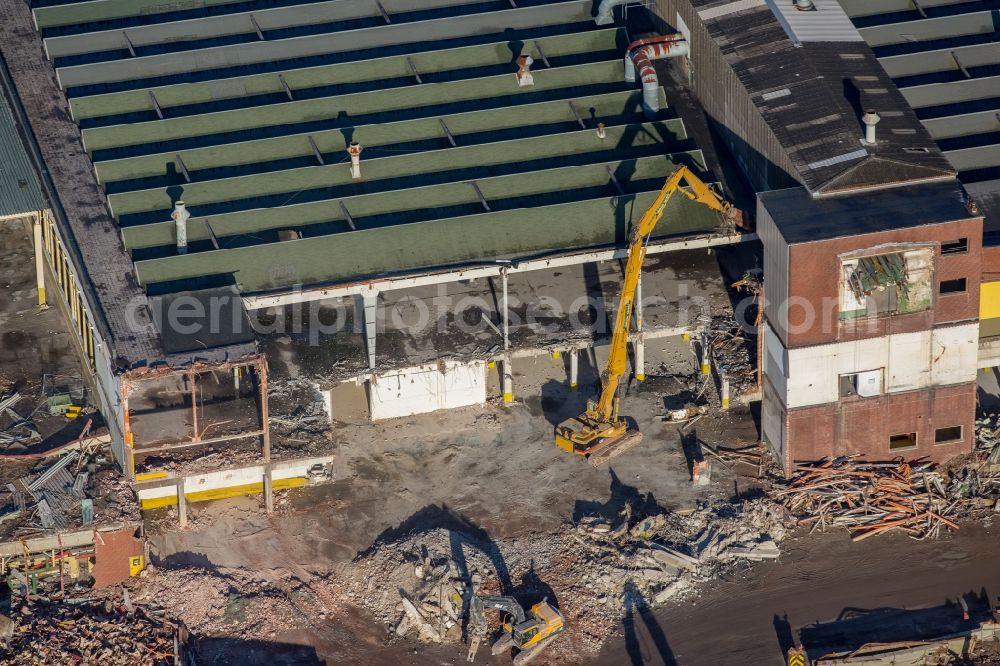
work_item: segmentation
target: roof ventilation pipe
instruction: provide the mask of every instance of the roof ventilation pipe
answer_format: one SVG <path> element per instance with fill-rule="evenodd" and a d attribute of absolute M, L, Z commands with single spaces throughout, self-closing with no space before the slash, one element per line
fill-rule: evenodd
<path fill-rule="evenodd" d="M 187 240 L 187 222 L 191 215 L 187 210 L 183 201 L 177 201 L 173 212 L 170 217 L 175 221 L 176 243 L 177 253 L 180 255 L 186 254 L 188 245 Z"/>
<path fill-rule="evenodd" d="M 679 33 L 636 40 L 629 45 L 624 61 L 626 82 L 633 83 L 637 77 L 641 78 L 643 91 L 643 109 L 647 117 L 653 118 L 659 110 L 659 83 L 652 61 L 662 59 L 688 55 L 689 49 L 687 41 Z"/>
<path fill-rule="evenodd" d="M 622 6 L 630 2 L 634 2 L 634 0 L 601 0 L 595 19 L 596 25 L 600 26 L 614 23 L 613 9 L 618 6 Z"/>
<path fill-rule="evenodd" d="M 816 9 L 813 0 L 794 0 L 794 6 L 797 10 L 802 11 L 815 11 Z"/>
<path fill-rule="evenodd" d="M 866 126 L 865 138 L 864 142 L 869 145 L 872 145 L 876 144 L 876 125 L 881 119 L 875 110 L 867 110 L 862 117 L 862 123 Z"/>

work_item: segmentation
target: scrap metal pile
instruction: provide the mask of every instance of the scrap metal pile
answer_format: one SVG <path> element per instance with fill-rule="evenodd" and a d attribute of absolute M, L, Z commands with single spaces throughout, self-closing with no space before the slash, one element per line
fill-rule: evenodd
<path fill-rule="evenodd" d="M 180 624 L 157 616 L 139 607 L 119 608 L 112 604 L 76 604 L 42 601 L 36 601 L 12 609 L 11 617 L 0 616 L 0 663 L 16 666 L 39 666 L 53 664 L 99 664 L 109 666 L 144 664 L 152 666 L 163 666 L 183 663 L 178 657 L 186 632 Z"/>
<path fill-rule="evenodd" d="M 788 510 L 799 519 L 799 524 L 822 530 L 836 526 L 848 528 L 853 541 L 857 541 L 895 530 L 901 531 L 916 539 L 939 536 L 942 530 L 959 530 L 955 518 L 961 503 L 949 493 L 947 479 L 934 469 L 934 463 L 920 461 L 862 462 L 851 456 L 796 466 L 797 473 L 785 488 L 773 491 L 772 496 L 782 501 Z"/>
<path fill-rule="evenodd" d="M 5 525 L 11 536 L 32 536 L 42 530 L 59 529 L 63 530 L 109 520 L 134 520 L 139 518 L 138 507 L 133 495 L 114 469 L 108 451 L 95 444 L 80 451 L 70 450 L 41 462 L 29 472 L 0 485 L 0 525 Z"/>

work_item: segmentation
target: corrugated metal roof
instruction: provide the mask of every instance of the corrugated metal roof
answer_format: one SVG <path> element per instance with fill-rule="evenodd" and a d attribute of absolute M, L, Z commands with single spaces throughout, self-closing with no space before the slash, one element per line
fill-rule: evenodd
<path fill-rule="evenodd" d="M 12 216 L 40 210 L 45 207 L 44 199 L 36 172 L 32 166 L 21 140 L 16 123 L 7 100 L 0 93 L 0 217 Z"/>

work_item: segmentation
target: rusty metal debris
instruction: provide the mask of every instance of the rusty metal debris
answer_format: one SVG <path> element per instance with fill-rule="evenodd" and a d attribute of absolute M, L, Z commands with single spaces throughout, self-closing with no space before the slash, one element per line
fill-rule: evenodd
<path fill-rule="evenodd" d="M 141 607 L 135 607 L 132 612 L 111 602 L 75 604 L 40 600 L 13 607 L 10 616 L 10 639 L 0 646 L 0 662 L 14 666 L 40 666 L 50 664 L 101 664 L 107 666 L 146 664 L 153 666 L 183 664 L 183 647 L 188 633 L 181 623 L 157 615 Z"/>
<path fill-rule="evenodd" d="M 853 540 L 857 541 L 895 530 L 901 531 L 916 539 L 939 536 L 942 530 L 959 530 L 955 518 L 960 503 L 949 495 L 944 476 L 935 471 L 934 463 L 922 461 L 861 462 L 851 456 L 796 466 L 796 474 L 786 488 L 774 491 L 773 496 L 781 500 L 791 513 L 799 517 L 799 524 L 822 530 L 836 526 L 848 528 Z"/>

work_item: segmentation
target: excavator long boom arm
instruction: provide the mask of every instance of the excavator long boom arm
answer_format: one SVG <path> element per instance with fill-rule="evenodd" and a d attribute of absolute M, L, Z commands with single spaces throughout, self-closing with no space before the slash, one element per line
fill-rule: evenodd
<path fill-rule="evenodd" d="M 723 214 L 727 214 L 731 208 L 730 204 L 721 198 L 686 166 L 680 166 L 668 177 L 653 203 L 630 232 L 628 251 L 623 284 L 616 313 L 609 356 L 602 384 L 602 391 L 594 414 L 601 421 L 611 420 L 614 409 L 614 403 L 621 379 L 627 368 L 627 348 L 635 295 L 650 235 L 663 216 L 668 203 L 676 192 Z"/>

